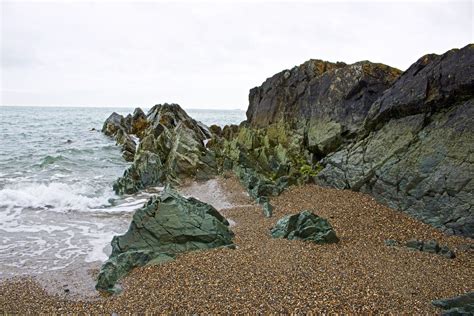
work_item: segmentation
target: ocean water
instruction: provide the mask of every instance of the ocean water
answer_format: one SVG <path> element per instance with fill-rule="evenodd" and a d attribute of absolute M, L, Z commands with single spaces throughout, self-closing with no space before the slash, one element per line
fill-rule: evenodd
<path fill-rule="evenodd" d="M 113 235 L 125 233 L 134 211 L 148 199 L 151 193 L 143 192 L 130 196 L 117 197 L 112 190 L 112 182 L 122 174 L 129 164 L 122 159 L 120 150 L 113 140 L 100 132 L 103 122 L 114 111 L 125 115 L 134 109 L 114 108 L 18 107 L 0 107 L 0 278 L 22 275 L 35 275 L 62 270 L 85 263 L 106 261 Z M 244 111 L 188 110 L 189 115 L 205 124 L 237 124 L 246 118 Z"/>

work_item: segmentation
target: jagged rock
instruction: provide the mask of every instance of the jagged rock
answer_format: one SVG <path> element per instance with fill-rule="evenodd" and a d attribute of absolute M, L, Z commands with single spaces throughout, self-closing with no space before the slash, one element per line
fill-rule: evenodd
<path fill-rule="evenodd" d="M 121 115 L 115 112 L 113 112 L 106 120 L 103 125 L 102 132 L 108 136 L 115 136 L 118 130 L 123 129 L 124 127 L 123 123 L 124 117 Z"/>
<path fill-rule="evenodd" d="M 136 211 L 128 231 L 123 236 L 115 236 L 112 241 L 112 253 L 109 259 L 103 266 L 98 277 L 96 289 L 114 292 L 114 286 L 118 279 L 135 267 L 151 263 L 159 263 L 170 260 L 177 254 L 183 252 L 221 247 L 233 247 L 233 234 L 230 230 L 228 221 L 212 206 L 192 198 L 187 199 L 168 187 L 159 196 L 153 197 L 140 209 Z"/>
<path fill-rule="evenodd" d="M 247 111 L 247 120 L 252 127 L 266 127 L 272 124 L 283 122 L 292 125 L 304 127 L 306 145 L 310 151 L 318 155 L 325 154 L 337 149 L 346 137 L 356 134 L 363 126 L 365 118 L 373 103 L 397 78 L 401 72 L 397 69 L 381 64 L 377 64 L 365 61 L 349 65 L 342 63 L 334 63 L 318 60 L 311 60 L 288 71 L 281 72 L 268 79 L 259 87 L 252 89 L 249 96 L 249 107 Z"/>
<path fill-rule="evenodd" d="M 322 243 L 334 243 L 339 241 L 334 230 L 327 220 L 320 217 L 308 211 L 302 211 L 300 214 L 288 215 L 282 218 L 276 223 L 275 227 L 271 229 L 271 234 L 273 238 L 284 238 L 292 240 L 298 240 L 311 241 L 319 244 Z"/>
<path fill-rule="evenodd" d="M 211 135 L 206 126 L 190 118 L 178 104 L 164 104 L 154 106 L 147 115 L 146 129 L 142 132 L 142 139 L 138 147 L 137 154 L 132 166 L 114 183 L 114 190 L 119 194 L 136 192 L 149 186 L 155 186 L 167 183 L 179 183 L 185 179 L 207 180 L 217 174 L 217 167 L 215 153 L 206 149 L 204 143 Z"/>
<path fill-rule="evenodd" d="M 123 158 L 127 161 L 133 161 L 135 156 L 136 148 L 136 144 L 129 134 L 130 131 L 131 117 L 130 115 L 125 118 L 114 111 L 106 120 L 103 125 L 102 132 L 108 136 L 114 137 L 118 145 L 121 145 L 122 149 L 122 154 Z"/>
<path fill-rule="evenodd" d="M 451 298 L 438 300 L 433 300 L 432 303 L 435 306 L 443 309 L 442 315 L 451 316 L 464 315 L 468 316 L 470 315 L 474 315 L 474 292 L 469 292 L 469 293 Z"/>
<path fill-rule="evenodd" d="M 143 135 L 145 131 L 148 126 L 148 123 L 147 118 L 145 114 L 141 108 L 136 108 L 134 111 L 131 121 L 130 127 L 130 131 L 131 133 L 136 135 L 141 139 L 145 135 Z"/>
<path fill-rule="evenodd" d="M 211 125 L 209 128 L 210 132 L 215 135 L 219 137 L 222 136 L 222 128 L 220 126 L 216 125 Z"/>
<path fill-rule="evenodd" d="M 452 50 L 441 56 L 433 55 L 425 56 L 406 71 L 371 107 L 365 123 L 365 136 L 329 155 L 323 161 L 325 167 L 316 177 L 317 183 L 335 187 L 356 190 L 369 193 L 379 201 L 391 207 L 405 212 L 450 234 L 462 235 L 474 237 L 474 214 L 472 214 L 474 185 L 470 175 L 474 174 L 474 162 L 472 158 L 472 145 L 474 138 L 474 44 L 459 50 Z"/>

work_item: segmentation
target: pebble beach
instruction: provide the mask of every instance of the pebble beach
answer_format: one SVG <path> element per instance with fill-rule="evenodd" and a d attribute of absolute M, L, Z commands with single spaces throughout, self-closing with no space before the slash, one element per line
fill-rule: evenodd
<path fill-rule="evenodd" d="M 459 295 L 474 289 L 474 252 L 468 248 L 474 244 L 471 239 L 445 235 L 432 227 L 382 205 L 363 193 L 325 188 L 310 184 L 297 187 L 291 187 L 279 196 L 271 199 L 274 209 L 272 218 L 264 218 L 261 207 L 253 203 L 235 177 L 228 175 L 212 182 L 182 188 L 181 192 L 198 198 L 215 206 L 231 222 L 236 249 L 216 249 L 186 253 L 178 256 L 176 260 L 159 265 L 134 269 L 122 282 L 123 292 L 117 295 L 88 298 L 70 298 L 67 294 L 50 294 L 31 278 L 14 278 L 0 283 L 0 314 L 76 313 L 85 312 L 94 314 L 163 313 L 296 313 L 329 313 L 368 314 L 379 313 L 402 314 L 435 314 L 441 312 L 431 305 L 431 300 Z M 269 231 L 282 216 L 302 211 L 309 210 L 329 220 L 340 239 L 338 244 L 320 245 L 305 242 L 271 238 Z M 383 242 L 391 238 L 403 243 L 412 238 L 424 240 L 434 239 L 456 251 L 456 259 L 450 259 L 434 254 L 410 250 L 405 247 L 389 247 Z"/>

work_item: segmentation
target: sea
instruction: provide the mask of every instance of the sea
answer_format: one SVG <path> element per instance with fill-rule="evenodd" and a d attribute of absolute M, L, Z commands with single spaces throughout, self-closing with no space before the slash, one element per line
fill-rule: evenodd
<path fill-rule="evenodd" d="M 98 266 L 107 259 L 111 251 L 110 242 L 114 235 L 123 234 L 128 228 L 134 211 L 143 205 L 152 193 L 142 192 L 127 196 L 116 196 L 112 189 L 112 184 L 130 164 L 121 157 L 121 151 L 113 139 L 101 133 L 102 124 L 113 111 L 125 115 L 133 112 L 133 108 L 49 107 L 16 107 L 0 106 L 0 280 L 21 276 L 57 275 L 92 262 Z M 195 119 L 207 125 L 215 124 L 223 126 L 227 124 L 238 124 L 246 118 L 243 110 L 212 110 L 190 109 L 186 112 Z"/>

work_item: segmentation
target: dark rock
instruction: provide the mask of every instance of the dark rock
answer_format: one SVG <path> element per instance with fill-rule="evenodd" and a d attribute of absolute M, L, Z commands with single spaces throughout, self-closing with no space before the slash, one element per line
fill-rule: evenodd
<path fill-rule="evenodd" d="M 455 253 L 448 248 L 447 246 L 444 246 L 440 248 L 438 252 L 439 254 L 449 259 L 454 259 L 455 257 Z"/>
<path fill-rule="evenodd" d="M 115 112 L 113 112 L 106 120 L 103 125 L 102 132 L 108 136 L 114 136 L 117 132 L 120 129 L 124 128 L 123 123 L 124 117 L 121 115 Z"/>
<path fill-rule="evenodd" d="M 442 315 L 448 315 L 452 316 L 457 315 L 474 315 L 474 292 L 470 292 L 456 297 L 446 299 L 434 300 L 432 302 L 433 305 L 442 309 L 443 309 Z"/>
<path fill-rule="evenodd" d="M 441 255 L 447 258 L 451 259 L 455 258 L 455 256 L 454 252 L 450 250 L 447 246 L 441 246 L 441 248 L 436 240 L 422 241 L 421 240 L 411 239 L 406 242 L 405 246 L 410 249 L 415 250 Z"/>
<path fill-rule="evenodd" d="M 385 245 L 392 247 L 399 246 L 400 244 L 397 240 L 389 239 L 384 241 Z"/>
<path fill-rule="evenodd" d="M 440 249 L 438 242 L 434 240 L 430 240 L 423 243 L 423 247 L 422 251 L 432 253 L 437 253 L 441 250 Z"/>
<path fill-rule="evenodd" d="M 422 251 L 424 243 L 421 241 L 415 239 L 411 239 L 407 241 L 405 246 L 410 249 Z"/>
<path fill-rule="evenodd" d="M 132 118 L 131 116 L 130 129 L 130 133 L 136 135 L 140 138 L 142 138 L 145 131 L 148 126 L 148 121 L 146 116 L 142 109 L 138 108 L 137 107 L 134 111 Z"/>
<path fill-rule="evenodd" d="M 211 125 L 209 128 L 210 132 L 215 135 L 219 137 L 222 136 L 222 128 L 220 126 L 216 125 Z"/>
<path fill-rule="evenodd" d="M 395 209 L 401 210 L 423 221 L 451 234 L 474 237 L 474 216 L 472 209 L 474 202 L 471 195 L 474 189 L 474 184 L 470 178 L 474 171 L 474 166 L 468 144 L 474 139 L 474 44 L 459 50 L 452 50 L 441 56 L 430 55 L 417 62 L 399 78 L 371 107 L 364 124 L 365 134 L 361 132 L 359 138 L 327 156 L 321 163 L 326 167 L 315 177 L 318 184 L 370 193 L 377 200 Z"/>
<path fill-rule="evenodd" d="M 302 211 L 300 214 L 288 215 L 282 218 L 276 223 L 275 227 L 271 229 L 271 234 L 273 238 L 284 238 L 292 240 L 298 240 L 311 241 L 317 243 L 334 243 L 339 241 L 339 240 L 335 232 L 327 220 L 320 217 L 308 211 Z"/>
<path fill-rule="evenodd" d="M 171 260 L 175 254 L 195 250 L 233 246 L 232 240 L 233 234 L 228 227 L 229 223 L 219 212 L 210 205 L 199 201 L 193 198 L 186 199 L 167 186 L 160 196 L 153 197 L 140 209 L 135 212 L 132 222 L 127 232 L 121 236 L 115 236 L 112 241 L 112 254 L 100 271 L 96 287 L 99 290 L 114 291 L 115 282 L 133 268 L 147 264 L 157 264 Z"/>

